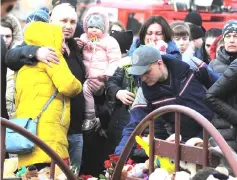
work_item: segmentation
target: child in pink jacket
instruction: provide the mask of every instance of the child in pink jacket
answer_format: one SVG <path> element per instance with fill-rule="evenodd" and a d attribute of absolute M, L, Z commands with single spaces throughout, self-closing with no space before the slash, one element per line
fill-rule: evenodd
<path fill-rule="evenodd" d="M 108 76 L 112 76 L 117 68 L 118 67 L 118 63 L 121 58 L 121 53 L 119 45 L 117 41 L 113 37 L 109 36 L 108 32 L 109 24 L 108 15 L 102 13 L 106 13 L 105 11 L 97 7 L 95 8 L 90 8 L 84 20 L 84 29 L 86 33 L 82 34 L 80 38 L 83 43 L 84 41 L 83 52 L 84 60 L 84 64 L 86 68 L 86 76 L 87 80 L 85 82 L 83 86 L 83 91 L 85 99 L 85 120 L 82 127 L 83 131 L 92 129 L 99 121 L 95 114 L 95 105 L 93 95 L 96 95 L 95 90 L 90 85 L 89 81 L 92 79 L 99 81 L 106 81 Z"/>

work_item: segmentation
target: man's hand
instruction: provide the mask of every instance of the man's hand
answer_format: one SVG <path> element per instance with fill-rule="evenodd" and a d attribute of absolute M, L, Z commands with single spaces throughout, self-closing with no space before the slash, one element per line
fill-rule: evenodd
<path fill-rule="evenodd" d="M 99 118 L 96 118 L 95 125 L 94 124 L 95 132 L 99 133 L 99 135 L 103 137 L 108 138 L 106 132 L 106 130 L 102 129 L 102 126 L 100 121 Z"/>
<path fill-rule="evenodd" d="M 51 67 L 53 66 L 49 63 L 51 62 L 57 64 L 59 64 L 59 59 L 56 54 L 54 49 L 50 47 L 42 47 L 38 49 L 36 53 L 36 58 L 37 60 L 42 62 L 50 66 Z"/>
<path fill-rule="evenodd" d="M 119 90 L 116 95 L 117 99 L 118 99 L 124 103 L 122 104 L 129 105 L 130 105 L 134 102 L 135 94 L 126 90 Z"/>
<path fill-rule="evenodd" d="M 75 39 L 76 40 L 78 48 L 81 49 L 85 46 L 86 42 L 85 42 L 79 38 L 77 37 L 73 39 Z"/>
<path fill-rule="evenodd" d="M 100 75 L 99 77 L 98 75 L 98 80 L 102 82 L 107 82 L 108 80 L 108 76 L 106 75 Z"/>
<path fill-rule="evenodd" d="M 103 137 L 108 138 L 107 133 L 106 135 L 106 130 L 105 130 L 101 128 L 98 133 L 99 133 L 99 135 Z"/>

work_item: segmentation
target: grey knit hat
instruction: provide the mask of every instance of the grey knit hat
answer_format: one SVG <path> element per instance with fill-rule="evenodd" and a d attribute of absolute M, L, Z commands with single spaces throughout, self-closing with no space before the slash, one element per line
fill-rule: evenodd
<path fill-rule="evenodd" d="M 143 45 L 141 46 L 135 50 L 132 56 L 132 66 L 128 69 L 128 73 L 134 75 L 142 75 L 148 71 L 149 65 L 155 62 L 156 62 L 161 59 L 161 55 L 159 50 L 155 48 L 150 46 Z"/>
<path fill-rule="evenodd" d="M 228 33 L 233 33 L 233 32 L 237 33 L 237 20 L 231 20 L 229 21 L 225 24 L 222 32 L 224 38 Z"/>
<path fill-rule="evenodd" d="M 103 16 L 99 14 L 95 14 L 91 15 L 88 19 L 87 24 L 87 28 L 90 27 L 94 27 L 99 28 L 104 34 L 105 30 L 105 20 Z"/>

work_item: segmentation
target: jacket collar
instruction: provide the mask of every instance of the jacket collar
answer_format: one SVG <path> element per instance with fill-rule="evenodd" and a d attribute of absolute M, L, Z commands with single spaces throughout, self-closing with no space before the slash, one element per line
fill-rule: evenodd
<path fill-rule="evenodd" d="M 229 65 L 233 61 L 236 59 L 237 59 L 237 53 L 230 53 L 226 51 L 224 47 L 221 47 L 218 53 L 217 59 L 225 64 Z"/>

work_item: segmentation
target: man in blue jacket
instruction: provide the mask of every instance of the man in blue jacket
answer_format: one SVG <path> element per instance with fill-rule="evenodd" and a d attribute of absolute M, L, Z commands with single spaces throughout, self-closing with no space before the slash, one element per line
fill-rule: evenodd
<path fill-rule="evenodd" d="M 209 108 L 204 104 L 203 99 L 206 91 L 200 82 L 206 83 L 209 78 L 211 84 L 214 80 L 202 75 L 196 76 L 200 73 L 208 75 L 207 70 L 198 72 L 194 73 L 189 67 L 189 65 L 184 62 L 174 59 L 168 55 L 164 55 L 160 56 L 160 51 L 150 46 L 142 46 L 135 50 L 132 59 L 132 65 L 128 70 L 130 74 L 141 77 L 141 86 L 137 92 L 130 114 L 130 121 L 126 127 L 124 128 L 122 138 L 118 146 L 116 147 L 115 154 L 120 155 L 129 137 L 139 122 L 147 115 L 155 109 L 167 105 L 182 105 L 193 109 L 201 114 L 211 121 L 213 114 Z M 195 137 L 202 136 L 202 130 L 201 126 L 189 117 L 185 115 L 181 114 L 181 130 L 182 140 L 186 141 L 190 138 Z M 162 116 L 158 121 L 164 121 L 166 125 L 168 134 L 174 133 L 174 113 L 169 113 Z M 155 131 L 160 129 L 165 127 L 156 127 Z M 200 81 L 199 78 L 205 78 L 205 81 Z"/>

